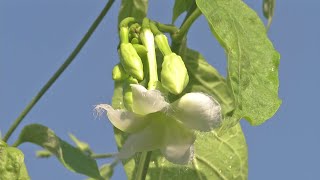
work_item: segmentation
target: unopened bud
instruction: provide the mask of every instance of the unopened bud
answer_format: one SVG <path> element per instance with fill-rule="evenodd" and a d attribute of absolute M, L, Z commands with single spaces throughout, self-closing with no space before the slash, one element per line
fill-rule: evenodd
<path fill-rule="evenodd" d="M 180 56 L 174 53 L 172 53 L 169 55 L 164 56 L 164 60 L 162 65 L 161 76 L 161 82 L 163 87 L 173 94 L 177 95 L 181 93 L 187 85 L 189 81 L 189 78 L 187 70 L 183 61 Z"/>
<path fill-rule="evenodd" d="M 143 80 L 144 75 L 143 70 L 143 65 L 141 59 L 138 54 L 134 48 L 132 44 L 128 43 L 121 43 L 120 48 L 120 61 L 123 67 L 128 74 L 135 78 L 139 80 Z"/>
<path fill-rule="evenodd" d="M 115 65 L 112 71 L 112 79 L 116 81 L 121 81 L 129 77 L 129 76 L 126 72 L 121 64 L 120 63 L 116 65 Z"/>

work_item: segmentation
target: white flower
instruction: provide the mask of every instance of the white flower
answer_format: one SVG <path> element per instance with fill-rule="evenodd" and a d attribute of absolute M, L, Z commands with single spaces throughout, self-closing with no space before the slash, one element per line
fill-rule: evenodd
<path fill-rule="evenodd" d="M 166 102 L 160 91 L 156 90 L 147 90 L 144 86 L 132 84 L 131 86 L 133 95 L 133 112 L 122 110 L 116 110 L 107 104 L 101 104 L 96 106 L 97 111 L 106 110 L 108 118 L 115 127 L 125 132 L 130 133 L 130 135 L 122 147 L 118 155 L 119 159 L 126 159 L 132 156 L 137 152 L 150 151 L 160 149 L 165 158 L 173 163 L 182 164 L 188 163 L 193 157 L 193 145 L 195 140 L 195 136 L 193 130 L 206 131 L 210 131 L 220 125 L 221 121 L 221 108 L 218 102 L 211 97 L 202 93 L 194 92 L 186 94 L 176 101 L 170 104 Z"/>

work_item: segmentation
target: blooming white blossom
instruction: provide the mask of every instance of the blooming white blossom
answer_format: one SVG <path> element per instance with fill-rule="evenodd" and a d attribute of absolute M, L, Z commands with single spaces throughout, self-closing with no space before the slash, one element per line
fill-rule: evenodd
<path fill-rule="evenodd" d="M 137 152 L 150 151 L 160 149 L 166 159 L 174 163 L 181 164 L 185 164 L 192 160 L 194 153 L 193 145 L 195 140 L 194 130 L 203 131 L 210 131 L 220 125 L 221 121 L 221 108 L 218 102 L 211 97 L 202 93 L 194 92 L 186 94 L 176 101 L 170 104 L 166 102 L 160 91 L 156 90 L 147 90 L 144 86 L 133 84 L 131 85 L 133 96 L 133 112 L 125 110 L 119 110 L 113 109 L 109 104 L 101 104 L 96 106 L 97 111 L 105 110 L 109 119 L 114 126 L 124 132 L 130 133 L 130 135 L 122 147 L 118 155 L 119 159 L 126 159 L 132 156 Z"/>

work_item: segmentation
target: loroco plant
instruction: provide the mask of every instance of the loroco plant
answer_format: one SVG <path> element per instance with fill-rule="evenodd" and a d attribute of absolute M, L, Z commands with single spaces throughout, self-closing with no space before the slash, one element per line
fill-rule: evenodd
<path fill-rule="evenodd" d="M 78 146 L 74 147 L 58 137 L 49 128 L 39 124 L 31 124 L 24 127 L 15 143 L 10 147 L 6 142 L 19 124 L 36 103 L 73 60 L 113 4 L 110 0 L 97 19 L 71 55 L 20 115 L 0 142 L 0 179 L 30 179 L 23 161 L 23 153 L 15 147 L 25 142 L 30 142 L 45 148 L 36 154 L 40 157 L 56 156 L 65 167 L 72 171 L 86 175 L 92 179 L 111 179 L 114 166 L 121 161 L 129 179 L 247 179 L 247 146 L 239 122 L 243 117 L 253 125 L 260 125 L 275 114 L 281 103 L 278 97 L 278 74 L 279 54 L 274 49 L 266 34 L 266 30 L 256 13 L 240 0 L 176 0 L 173 9 L 172 24 L 165 24 L 146 18 L 148 4 L 147 0 L 123 0 L 119 14 L 119 63 L 113 68 L 112 75 L 115 87 L 112 105 L 102 104 L 95 106 L 98 113 L 106 111 L 108 118 L 114 126 L 115 138 L 119 148 L 119 154 L 95 154 L 88 144 L 77 139 L 74 135 L 70 134 L 71 139 Z M 206 17 L 212 33 L 225 50 L 228 62 L 226 79 L 214 68 L 208 64 L 201 54 L 187 47 L 187 32 L 197 18 L 202 14 Z M 270 0 L 263 3 L 264 14 L 268 19 L 268 29 L 274 12 L 274 1 Z M 96 162 L 96 158 L 114 158 L 112 164 L 105 164 L 99 169 Z M 174 25 L 175 19 L 186 11 L 186 16 L 179 29 Z M 171 46 L 169 43 L 167 34 L 171 36 Z"/>

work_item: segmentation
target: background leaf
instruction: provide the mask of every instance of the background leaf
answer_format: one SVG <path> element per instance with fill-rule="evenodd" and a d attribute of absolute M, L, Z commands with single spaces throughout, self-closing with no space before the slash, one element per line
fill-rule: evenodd
<path fill-rule="evenodd" d="M 79 150 L 79 149 L 72 146 L 66 142 L 57 137 L 53 131 L 47 127 L 39 124 L 30 124 L 32 125 L 25 126 L 21 132 L 18 141 L 14 144 L 18 145 L 25 142 L 29 142 L 40 146 L 46 149 L 56 156 L 63 165 L 68 169 L 74 172 L 80 173 L 96 179 L 101 179 L 98 167 L 96 161 L 90 157 Z"/>
<path fill-rule="evenodd" d="M 119 23 L 125 18 L 131 16 L 129 17 L 134 17 L 138 20 L 142 20 L 146 15 L 148 10 L 148 0 L 122 0 L 120 9 L 118 17 L 118 23 Z"/>
<path fill-rule="evenodd" d="M 253 125 L 259 125 L 274 115 L 281 103 L 278 97 L 278 88 L 279 84 L 278 75 L 279 55 L 267 37 L 265 28 L 256 13 L 251 9 L 241 0 L 196 0 L 197 6 L 205 16 L 208 22 L 212 32 L 224 48 L 226 52 L 228 60 L 228 73 L 227 82 L 234 96 L 236 108 L 231 118 L 227 120 L 225 125 L 229 127 L 237 123 L 241 118 L 245 118 Z"/>
<path fill-rule="evenodd" d="M 26 167 L 24 163 L 24 154 L 18 149 L 14 147 L 7 147 L 6 143 L 2 141 L 0 141 L 0 180 L 29 180 L 30 178 L 27 171 Z"/>
<path fill-rule="evenodd" d="M 195 1 L 196 0 L 175 0 L 175 2 L 173 10 L 172 22 L 173 24 L 176 20 L 181 14 L 189 9 Z"/>

